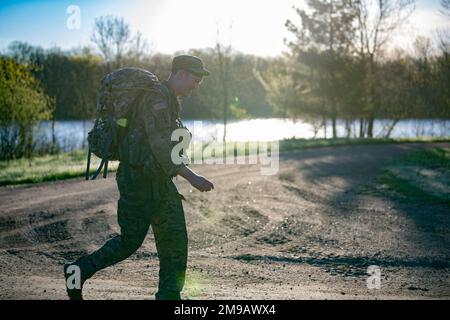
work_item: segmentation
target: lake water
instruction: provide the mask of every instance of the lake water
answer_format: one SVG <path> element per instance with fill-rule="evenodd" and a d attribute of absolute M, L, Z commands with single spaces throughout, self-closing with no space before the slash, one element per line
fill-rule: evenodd
<path fill-rule="evenodd" d="M 231 121 L 227 126 L 227 141 L 271 141 L 289 138 L 325 138 L 325 133 L 323 129 L 319 130 L 315 136 L 313 125 L 300 120 L 296 121 L 274 118 L 268 119 L 258 119 Z M 411 119 L 398 122 L 391 134 L 390 138 L 450 138 L 450 120 L 417 120 Z M 55 125 L 56 138 L 59 146 L 66 151 L 84 147 L 86 142 L 87 132 L 93 127 L 93 121 L 57 121 Z M 208 141 L 215 140 L 222 141 L 223 133 L 223 124 L 219 121 L 203 121 L 187 120 L 183 122 L 192 133 L 194 141 Z M 51 122 L 43 121 L 36 126 L 36 140 L 42 143 L 51 141 Z M 385 135 L 384 127 L 389 124 L 390 120 L 377 120 L 374 124 L 374 137 L 381 137 Z M 339 137 L 346 137 L 345 121 L 337 121 L 337 132 Z M 359 122 L 354 122 L 352 126 L 352 137 L 357 137 L 359 130 Z M 331 124 L 327 123 L 327 137 L 332 137 Z"/>

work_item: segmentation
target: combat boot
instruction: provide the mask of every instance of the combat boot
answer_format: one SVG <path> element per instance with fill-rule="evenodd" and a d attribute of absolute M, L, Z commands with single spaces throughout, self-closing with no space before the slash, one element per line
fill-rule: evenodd
<path fill-rule="evenodd" d="M 69 284 L 68 280 L 72 275 L 73 274 L 68 272 L 68 268 L 71 266 L 75 266 L 79 268 L 79 266 L 75 264 L 65 264 L 64 267 L 64 274 L 66 291 L 70 300 L 83 300 L 82 292 L 82 288 L 85 280 L 81 276 L 81 272 L 79 271 L 78 273 L 80 278 L 79 281 L 79 288 L 69 288 Z"/>

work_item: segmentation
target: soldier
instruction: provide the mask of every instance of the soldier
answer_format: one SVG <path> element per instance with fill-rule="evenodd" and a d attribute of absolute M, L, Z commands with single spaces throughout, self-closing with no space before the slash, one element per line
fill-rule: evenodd
<path fill-rule="evenodd" d="M 98 250 L 73 262 L 64 266 L 66 289 L 70 299 L 82 299 L 82 287 L 84 282 L 98 271 L 126 259 L 141 246 L 150 226 L 154 234 L 160 264 L 159 277 L 159 285 L 155 299 L 181 299 L 180 294 L 184 286 L 187 257 L 188 239 L 181 197 L 171 179 L 178 174 L 186 179 L 194 187 L 203 192 L 213 189 L 213 184 L 205 178 L 193 172 L 185 164 L 174 164 L 171 158 L 171 151 L 174 144 L 171 140 L 172 131 L 183 126 L 179 117 L 180 107 L 178 98 L 188 96 L 199 86 L 203 77 L 210 74 L 198 57 L 187 55 L 181 55 L 173 58 L 171 76 L 160 85 L 158 90 L 145 93 L 139 100 L 130 119 L 130 126 L 120 146 L 120 162 L 116 176 L 120 197 L 118 204 L 118 223 L 122 233 L 109 240 Z M 77 266 L 81 274 L 80 288 L 70 288 L 67 279 L 72 275 L 68 269 L 72 265 Z"/>

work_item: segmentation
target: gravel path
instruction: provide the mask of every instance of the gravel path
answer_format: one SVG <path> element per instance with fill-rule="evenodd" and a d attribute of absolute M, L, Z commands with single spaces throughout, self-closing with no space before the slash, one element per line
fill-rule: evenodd
<path fill-rule="evenodd" d="M 450 298 L 450 211 L 448 206 L 398 202 L 381 195 L 359 192 L 374 182 L 384 162 L 412 151 L 444 144 L 392 144 L 321 148 L 281 154 L 279 174 L 272 176 L 262 176 L 258 165 L 193 165 L 194 170 L 214 181 L 215 189 L 209 193 L 199 193 L 179 177 L 175 183 L 188 200 L 184 202 L 190 240 L 189 265 L 184 296 L 195 299 L 399 299 Z M 118 193 L 113 174 L 107 180 L 89 181 L 77 179 L 26 186 L 0 188 L 0 299 L 66 299 L 61 264 L 97 248 L 119 231 L 116 219 Z M 152 299 L 157 285 L 158 262 L 153 236 L 150 231 L 142 248 L 126 261 L 100 272 L 85 285 L 85 299 Z M 381 273 L 381 289 L 367 289 L 367 267 L 377 265 Z"/>

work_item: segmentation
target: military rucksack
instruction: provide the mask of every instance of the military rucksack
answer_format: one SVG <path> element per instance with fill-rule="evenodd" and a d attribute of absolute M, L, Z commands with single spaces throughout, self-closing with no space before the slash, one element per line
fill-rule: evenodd
<path fill-rule="evenodd" d="M 160 87 L 160 83 L 155 75 L 146 70 L 138 68 L 123 68 L 114 71 L 107 75 L 102 79 L 96 106 L 96 119 L 93 128 L 88 134 L 88 151 L 86 175 L 86 180 L 90 180 L 90 164 L 92 152 L 101 159 L 101 163 L 91 179 L 95 179 L 104 168 L 103 178 L 106 178 L 108 166 L 108 161 L 120 160 L 119 155 L 119 146 L 131 123 L 130 123 L 133 107 L 145 91 L 151 91 L 156 90 Z"/>

